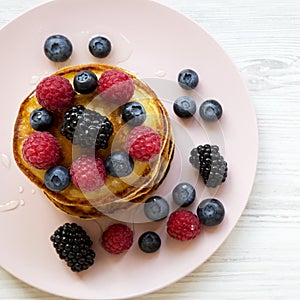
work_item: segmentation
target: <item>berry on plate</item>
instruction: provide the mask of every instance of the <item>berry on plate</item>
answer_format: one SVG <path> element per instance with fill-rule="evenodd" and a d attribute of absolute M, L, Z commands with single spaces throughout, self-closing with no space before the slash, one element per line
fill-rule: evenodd
<path fill-rule="evenodd" d="M 78 188 L 85 192 L 93 191 L 98 189 L 104 185 L 106 177 L 106 172 L 105 167 L 103 162 L 100 158 L 96 158 L 85 154 L 75 160 L 72 164 L 70 169 L 70 173 L 72 180 L 73 184 Z"/>
<path fill-rule="evenodd" d="M 127 225 L 121 224 L 117 223 L 119 224 L 114 224 L 110 226 L 103 232 L 102 239 L 102 245 L 105 250 L 110 253 L 115 254 L 119 254 L 127 250 L 132 246 L 133 242 L 133 232 Z"/>
<path fill-rule="evenodd" d="M 201 224 L 198 217 L 190 211 L 184 210 L 180 210 L 172 213 L 171 214 L 167 222 L 167 233 L 173 238 L 182 241 L 191 240 L 195 238 L 200 234 L 201 228 Z"/>
<path fill-rule="evenodd" d="M 48 59 L 49 59 L 54 62 L 63 62 L 65 61 L 71 56 L 73 49 L 71 41 L 66 37 L 62 35 L 54 35 L 47 38 L 44 44 L 44 52 Z"/>
<path fill-rule="evenodd" d="M 173 109 L 176 115 L 181 118 L 185 119 L 190 118 L 195 114 L 196 110 L 196 104 L 194 100 L 191 97 L 187 96 L 182 96 L 178 98 L 177 98 L 174 103 L 173 105 Z"/>
<path fill-rule="evenodd" d="M 180 86 L 184 89 L 188 90 L 195 89 L 198 84 L 199 80 L 198 74 L 193 70 L 189 69 L 185 69 L 181 71 L 178 76 L 178 82 Z"/>
<path fill-rule="evenodd" d="M 190 205 L 194 202 L 196 194 L 195 188 L 190 184 L 185 182 L 181 182 L 183 183 L 180 183 L 173 189 L 172 194 L 173 199 L 175 203 L 181 207 L 186 207 Z"/>
<path fill-rule="evenodd" d="M 36 96 L 39 103 L 42 106 L 46 109 L 53 112 L 62 110 L 69 107 L 73 100 L 75 94 L 72 86 L 70 82 L 65 78 L 61 76 L 57 76 L 53 75 L 45 78 L 39 83 L 36 89 Z"/>
<path fill-rule="evenodd" d="M 114 177 L 119 177 L 117 178 L 128 176 L 133 170 L 134 166 L 134 162 L 133 160 L 127 152 L 123 151 L 118 151 L 111 153 L 107 158 L 105 162 L 105 166 L 108 174 Z"/>
<path fill-rule="evenodd" d="M 227 163 L 224 159 L 219 152 L 219 148 L 217 145 L 213 145 L 205 144 L 206 145 L 201 145 L 191 150 L 190 155 L 189 161 L 195 168 L 199 170 L 200 175 L 201 175 L 206 186 L 215 188 L 220 185 L 226 180 L 228 168 L 227 167 Z"/>
<path fill-rule="evenodd" d="M 113 125 L 108 118 L 95 111 L 88 109 L 81 105 L 72 106 L 69 110 L 65 112 L 64 116 L 64 120 L 61 129 L 61 134 L 71 141 L 74 145 L 78 145 L 83 148 L 104 149 L 108 148 L 108 143 L 109 139 L 113 132 Z"/>
<path fill-rule="evenodd" d="M 168 202 L 163 198 L 159 196 L 152 196 L 145 201 L 144 206 L 144 212 L 147 218 L 148 218 L 153 221 L 160 221 L 164 219 L 168 216 L 170 210 Z"/>
<path fill-rule="evenodd" d="M 50 239 L 60 259 L 64 260 L 73 272 L 80 272 L 86 270 L 94 264 L 95 253 L 91 247 L 93 243 L 89 236 L 83 228 L 75 223 L 65 223 L 65 224 L 56 229 L 54 233 L 51 235 Z"/>
<path fill-rule="evenodd" d="M 206 100 L 200 105 L 199 112 L 200 115 L 203 120 L 209 122 L 213 122 L 219 120 L 221 117 L 223 112 L 221 104 L 215 100 Z"/>
<path fill-rule="evenodd" d="M 159 235 L 157 233 L 150 231 L 146 231 L 148 232 L 144 232 L 139 238 L 138 243 L 139 247 L 143 252 L 148 253 L 153 253 L 160 249 L 161 244 L 161 240 Z"/>
<path fill-rule="evenodd" d="M 106 57 L 110 54 L 112 46 L 111 47 L 111 42 L 106 37 L 100 36 L 96 36 L 91 39 L 89 43 L 89 50 L 92 55 L 98 58 L 104 58 Z"/>
<path fill-rule="evenodd" d="M 144 162 L 146 162 L 152 159 L 155 159 L 160 152 L 162 146 L 162 142 L 159 134 L 151 128 L 147 126 L 138 126 L 134 127 L 127 137 L 125 144 L 126 144 L 126 149 L 130 156 L 135 159 Z"/>
<path fill-rule="evenodd" d="M 63 190 L 69 185 L 70 181 L 70 175 L 68 169 L 63 166 L 58 165 L 51 168 L 47 170 L 44 176 L 44 182 L 46 187 L 50 190 L 55 192 L 59 192 Z"/>
<path fill-rule="evenodd" d="M 141 104 L 137 102 L 127 102 L 122 108 L 121 114 L 122 118 L 128 125 L 133 126 L 138 126 L 142 124 L 146 119 L 146 113 L 145 109 L 142 104 Z"/>
<path fill-rule="evenodd" d="M 202 201 L 199 205 L 197 209 L 197 214 L 200 221 L 203 225 L 210 226 L 214 226 L 218 225 L 223 221 L 225 213 L 225 210 L 223 205 L 218 199 L 210 198 Z"/>
<path fill-rule="evenodd" d="M 28 138 L 24 142 L 22 146 L 22 154 L 25 161 L 30 165 L 38 169 L 48 169 L 56 165 L 59 161 L 61 157 L 61 150 L 59 144 L 57 140 L 53 135 L 46 131 L 42 132 L 37 131 L 30 134 Z"/>
<path fill-rule="evenodd" d="M 104 100 L 117 104 L 122 105 L 129 101 L 133 95 L 135 88 L 133 80 L 129 75 L 119 70 L 114 69 L 103 72 L 99 79 L 98 84 L 98 91 L 100 95 Z"/>
<path fill-rule="evenodd" d="M 30 117 L 30 124 L 33 129 L 39 131 L 45 131 L 49 129 L 52 125 L 54 120 L 53 115 L 52 113 L 44 108 L 38 108 L 31 112 Z"/>
<path fill-rule="evenodd" d="M 97 88 L 98 84 L 98 79 L 95 73 L 92 72 L 88 70 L 84 70 L 79 72 L 75 75 L 75 76 L 73 80 L 74 90 L 79 93 L 82 94 L 88 94 L 92 92 Z"/>

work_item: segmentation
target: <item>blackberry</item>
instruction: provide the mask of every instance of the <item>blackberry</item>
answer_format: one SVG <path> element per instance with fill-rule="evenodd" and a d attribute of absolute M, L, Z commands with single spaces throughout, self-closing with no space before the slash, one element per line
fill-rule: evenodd
<path fill-rule="evenodd" d="M 87 269 L 94 264 L 95 253 L 91 247 L 93 243 L 92 241 L 83 228 L 75 223 L 66 223 L 61 226 L 51 235 L 50 239 L 60 259 L 64 260 L 73 272 L 80 272 Z"/>
<path fill-rule="evenodd" d="M 190 163 L 197 169 L 199 170 L 200 175 L 201 175 L 206 186 L 211 187 L 217 187 L 226 180 L 228 168 L 227 167 L 227 163 L 224 159 L 219 152 L 219 147 L 216 145 L 212 145 L 206 144 L 204 145 L 200 145 L 192 150 L 190 153 L 191 155 L 189 159 Z"/>
<path fill-rule="evenodd" d="M 78 145 L 84 148 L 105 149 L 108 147 L 108 143 L 109 139 L 113 132 L 113 125 L 106 116 L 104 116 L 97 112 L 86 108 L 81 105 L 71 107 L 64 115 L 64 120 L 61 129 L 61 134 L 71 141 L 74 145 Z"/>

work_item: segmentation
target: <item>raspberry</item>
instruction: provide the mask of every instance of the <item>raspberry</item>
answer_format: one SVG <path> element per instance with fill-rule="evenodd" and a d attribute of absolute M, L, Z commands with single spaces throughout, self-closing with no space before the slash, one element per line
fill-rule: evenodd
<path fill-rule="evenodd" d="M 76 160 L 72 164 L 70 169 L 70 173 L 72 180 L 73 184 L 78 188 L 85 192 L 93 191 L 99 188 L 104 184 L 106 177 L 106 173 L 103 161 L 99 158 L 95 158 L 91 156 L 86 155 L 82 155 Z"/>
<path fill-rule="evenodd" d="M 118 254 L 129 249 L 132 246 L 133 242 L 133 231 L 127 226 L 123 224 L 114 224 L 110 226 L 104 231 L 104 232 L 102 236 L 102 245 L 105 250 L 110 253 L 114 254 Z"/>
<path fill-rule="evenodd" d="M 135 87 L 134 88 L 134 83 L 131 77 L 125 73 L 118 70 L 106 70 L 101 76 L 98 82 L 98 91 L 101 97 L 107 101 L 115 103 L 120 105 L 124 104 L 133 96 Z"/>
<path fill-rule="evenodd" d="M 36 96 L 39 103 L 46 109 L 53 112 L 62 110 L 70 106 L 75 94 L 73 88 L 71 84 L 67 79 L 60 76 L 50 76 L 43 79 L 38 85 L 36 91 Z"/>
<path fill-rule="evenodd" d="M 133 129 L 128 136 L 126 140 L 126 149 L 130 156 L 135 159 L 144 162 L 148 161 L 151 159 L 153 159 L 160 153 L 162 145 L 161 139 L 159 134 L 151 128 L 146 126 L 138 126 Z"/>
<path fill-rule="evenodd" d="M 175 239 L 182 241 L 190 240 L 195 238 L 200 234 L 201 228 L 201 224 L 197 216 L 190 211 L 184 210 L 178 210 L 180 211 L 176 211 L 171 214 L 167 223 L 167 231 L 170 236 Z"/>
<path fill-rule="evenodd" d="M 32 166 L 38 169 L 47 169 L 56 165 L 60 159 L 61 155 L 60 147 L 58 142 L 55 137 L 51 134 L 46 131 L 44 132 L 33 132 L 24 142 L 22 148 L 22 154 L 25 161 Z"/>

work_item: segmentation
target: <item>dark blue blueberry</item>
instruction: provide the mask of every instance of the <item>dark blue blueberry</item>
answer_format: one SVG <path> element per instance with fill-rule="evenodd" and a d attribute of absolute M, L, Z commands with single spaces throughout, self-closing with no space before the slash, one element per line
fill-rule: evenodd
<path fill-rule="evenodd" d="M 189 90 L 196 88 L 197 84 L 198 86 L 199 79 L 198 74 L 194 71 L 190 69 L 185 69 L 180 72 L 178 76 L 178 82 L 180 86 L 184 89 Z"/>
<path fill-rule="evenodd" d="M 209 122 L 213 122 L 216 121 L 221 118 L 223 112 L 222 107 L 219 102 L 218 102 L 215 100 L 205 100 L 201 105 L 199 109 L 199 113 L 202 119 Z"/>
<path fill-rule="evenodd" d="M 55 166 L 47 170 L 44 176 L 44 182 L 47 188 L 52 191 L 57 192 L 64 190 L 69 184 L 70 182 L 70 175 L 68 169 L 62 166 Z"/>
<path fill-rule="evenodd" d="M 38 108 L 40 109 L 36 109 L 30 113 L 30 124 L 33 129 L 39 131 L 45 131 L 49 129 L 52 126 L 54 118 L 53 119 L 53 114 L 49 111 L 43 108 Z"/>
<path fill-rule="evenodd" d="M 182 96 L 178 98 L 177 98 L 174 103 L 173 105 L 173 109 L 175 113 L 178 117 L 186 119 L 191 117 L 195 114 L 196 110 L 196 105 L 195 101 L 191 98 L 187 96 Z"/>
<path fill-rule="evenodd" d="M 168 215 L 170 210 L 168 202 L 163 198 L 159 196 L 153 196 L 149 198 L 145 201 L 144 208 L 144 212 L 147 218 L 148 217 L 150 220 L 155 221 L 159 221 L 165 219 Z"/>
<path fill-rule="evenodd" d="M 62 35 L 54 35 L 47 38 L 44 44 L 44 50 L 45 54 L 51 61 L 56 62 L 63 62 L 67 60 L 71 55 L 73 50 L 72 44 L 69 39 Z"/>
<path fill-rule="evenodd" d="M 97 88 L 98 84 L 98 79 L 96 75 L 92 72 L 87 70 L 84 70 L 77 73 L 74 78 L 73 83 L 75 91 L 81 94 L 88 94 L 92 92 Z"/>
<path fill-rule="evenodd" d="M 172 192 L 172 196 L 175 203 L 180 206 L 182 207 L 186 207 L 190 205 L 194 202 L 196 194 L 194 187 L 191 184 L 183 182 L 184 183 L 179 183 L 174 189 Z"/>
<path fill-rule="evenodd" d="M 224 207 L 222 203 L 218 200 L 213 198 L 209 198 L 202 201 L 199 205 L 197 209 L 197 214 L 199 219 L 201 223 L 207 226 L 214 226 L 219 224 L 223 221 L 225 213 Z"/>
<path fill-rule="evenodd" d="M 103 58 L 108 56 L 111 51 L 111 42 L 106 38 L 102 36 L 99 36 L 92 38 L 89 43 L 89 50 L 92 55 L 98 58 Z"/>
<path fill-rule="evenodd" d="M 134 168 L 134 164 L 133 160 L 129 154 L 127 152 L 123 151 L 117 151 L 112 153 L 107 157 L 107 158 L 105 162 L 105 166 L 108 173 L 110 175 L 117 178 L 122 177 L 128 176 L 132 172 Z"/>
<path fill-rule="evenodd" d="M 150 231 L 146 232 L 144 232 L 139 238 L 138 243 L 139 247 L 143 252 L 147 253 L 151 253 L 155 252 L 160 248 L 161 244 L 161 240 L 158 234 L 154 232 Z"/>
<path fill-rule="evenodd" d="M 128 102 L 122 107 L 121 116 L 122 114 L 122 119 L 129 125 L 134 126 L 138 126 L 142 124 L 145 121 L 146 117 L 146 112 L 142 104 L 141 104 L 137 102 Z"/>

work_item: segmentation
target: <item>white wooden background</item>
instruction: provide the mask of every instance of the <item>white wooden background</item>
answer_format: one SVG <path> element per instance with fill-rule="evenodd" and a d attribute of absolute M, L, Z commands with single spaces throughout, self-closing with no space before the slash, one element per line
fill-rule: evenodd
<path fill-rule="evenodd" d="M 135 299 L 143 300 L 152 299 L 172 300 L 177 299 L 300 299 L 300 153 L 300 0 L 202 0 L 198 1 L 184 0 L 157 0 L 176 9 L 196 21 L 218 41 L 231 57 L 244 76 L 252 96 L 257 113 L 260 139 L 258 168 L 255 183 L 248 205 L 236 227 L 228 239 L 210 259 L 191 274 L 178 282 L 155 293 Z M 63 299 L 39 291 L 19 281 L 0 268 L 0 299 L 38 299 L 59 300 Z M 21 13 L 46 0 L 0 0 L 0 27 Z"/>

